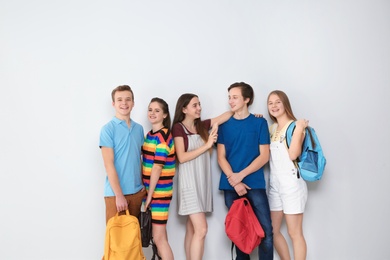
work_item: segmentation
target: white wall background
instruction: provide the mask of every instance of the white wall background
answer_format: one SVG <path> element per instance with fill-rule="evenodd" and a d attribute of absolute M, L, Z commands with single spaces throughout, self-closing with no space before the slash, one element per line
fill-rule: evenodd
<path fill-rule="evenodd" d="M 212 117 L 227 110 L 227 87 L 235 81 L 246 81 L 255 88 L 256 98 L 251 111 L 266 114 L 266 97 L 272 89 L 282 89 L 289 95 L 296 115 L 301 118 L 308 118 L 320 137 L 328 162 L 325 175 L 319 183 L 309 183 L 309 199 L 305 215 L 304 228 L 308 246 L 308 259 L 320 260 L 347 259 L 390 259 L 388 240 L 390 229 L 388 222 L 390 199 L 388 188 L 389 178 L 389 140 L 390 32 L 390 2 L 385 0 L 275 1 L 173 1 L 96 1 L 0 0 L 0 174 L 0 259 L 96 260 L 102 256 L 105 230 L 103 187 L 105 173 L 98 144 L 100 128 L 113 116 L 109 92 L 119 84 L 128 84 L 134 88 L 136 105 L 131 116 L 149 130 L 145 112 L 151 97 L 158 96 L 167 99 L 173 116 L 176 100 L 182 93 L 191 92 L 198 94 L 203 105 L 202 118 Z M 224 233 L 224 218 L 226 213 L 222 193 L 218 191 L 219 170 L 213 153 L 214 211 L 208 218 L 209 227 L 204 260 L 230 259 L 230 243 Z M 177 260 L 183 260 L 184 219 L 177 216 L 175 201 L 171 207 L 168 233 Z M 150 259 L 150 248 L 146 252 Z"/>

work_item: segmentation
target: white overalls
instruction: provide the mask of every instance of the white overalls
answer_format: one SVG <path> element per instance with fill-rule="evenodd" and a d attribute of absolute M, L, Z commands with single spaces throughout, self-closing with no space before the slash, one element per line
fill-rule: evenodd
<path fill-rule="evenodd" d="M 271 154 L 270 159 L 270 185 L 268 197 L 271 211 L 282 211 L 286 214 L 298 214 L 304 212 L 308 194 L 306 182 L 302 178 L 298 178 L 297 174 L 297 170 L 293 162 L 289 157 L 289 156 L 285 140 L 286 129 L 290 123 L 287 123 L 285 127 L 279 131 L 276 131 L 278 125 L 275 123 L 270 127 L 271 139 L 270 150 Z"/>

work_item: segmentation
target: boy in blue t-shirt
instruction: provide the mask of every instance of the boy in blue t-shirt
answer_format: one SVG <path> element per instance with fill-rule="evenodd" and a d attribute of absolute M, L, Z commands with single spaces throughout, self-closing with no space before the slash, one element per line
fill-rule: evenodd
<path fill-rule="evenodd" d="M 270 154 L 269 149 L 270 140 L 267 122 L 264 118 L 259 118 L 248 112 L 248 107 L 253 103 L 254 95 L 253 88 L 249 85 L 243 82 L 238 82 L 233 84 L 228 88 L 229 96 L 229 103 L 231 110 L 234 114 L 230 119 L 219 127 L 217 144 L 218 158 L 218 162 L 222 170 L 220 180 L 219 189 L 224 191 L 225 203 L 229 210 L 234 200 L 242 196 L 247 197 L 250 202 L 257 217 L 265 233 L 265 237 L 258 248 L 259 259 L 264 260 L 273 259 L 273 236 L 269 205 L 266 193 L 266 185 L 263 170 L 263 166 L 268 162 Z M 238 260 L 249 259 L 249 255 L 245 254 L 236 247 L 237 257 Z"/>
<path fill-rule="evenodd" d="M 118 212 L 128 209 L 130 214 L 137 217 L 139 213 L 143 197 L 147 194 L 143 185 L 141 175 L 141 149 L 144 139 L 144 131 L 141 125 L 133 121 L 130 117 L 131 112 L 134 106 L 134 97 L 133 92 L 130 87 L 126 85 L 116 87 L 112 92 L 112 104 L 115 109 L 115 116 L 112 120 L 102 127 L 100 137 L 100 146 L 107 175 L 106 179 L 104 192 L 106 209 L 106 222 Z"/>

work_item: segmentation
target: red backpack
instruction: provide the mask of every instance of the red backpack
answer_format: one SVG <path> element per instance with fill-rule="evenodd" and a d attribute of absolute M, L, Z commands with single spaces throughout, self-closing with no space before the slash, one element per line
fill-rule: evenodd
<path fill-rule="evenodd" d="M 247 198 L 243 197 L 233 201 L 233 203 L 226 217 L 225 222 L 225 230 L 227 235 L 236 246 L 244 253 L 249 254 L 261 243 L 261 241 L 265 236 L 264 232 Z"/>

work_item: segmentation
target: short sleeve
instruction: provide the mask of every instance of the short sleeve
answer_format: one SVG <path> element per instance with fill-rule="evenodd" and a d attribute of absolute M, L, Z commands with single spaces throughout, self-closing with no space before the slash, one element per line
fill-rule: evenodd
<path fill-rule="evenodd" d="M 207 119 L 203 121 L 202 120 L 202 124 L 204 128 L 208 131 L 211 127 L 211 119 Z"/>
<path fill-rule="evenodd" d="M 169 152 L 169 148 L 166 142 L 162 142 L 164 143 L 161 143 L 156 146 L 156 150 L 154 160 L 154 164 L 165 165 L 165 163 L 167 160 L 167 159 Z"/>
<path fill-rule="evenodd" d="M 174 138 L 177 137 L 182 137 L 186 136 L 186 135 L 183 128 L 180 124 L 181 123 L 177 123 L 173 126 L 172 130 L 172 134 Z"/>
<path fill-rule="evenodd" d="M 261 117 L 262 121 L 260 127 L 260 132 L 259 139 L 260 137 L 259 144 L 262 145 L 270 144 L 270 137 L 268 125 L 266 119 L 262 118 Z"/>
<path fill-rule="evenodd" d="M 110 128 L 109 125 L 105 125 L 101 130 L 100 137 L 99 145 L 100 149 L 102 147 L 114 148 L 114 142 L 113 133 L 113 129 Z"/>
<path fill-rule="evenodd" d="M 217 144 L 224 144 L 224 124 L 223 124 L 219 126 L 218 131 Z"/>

